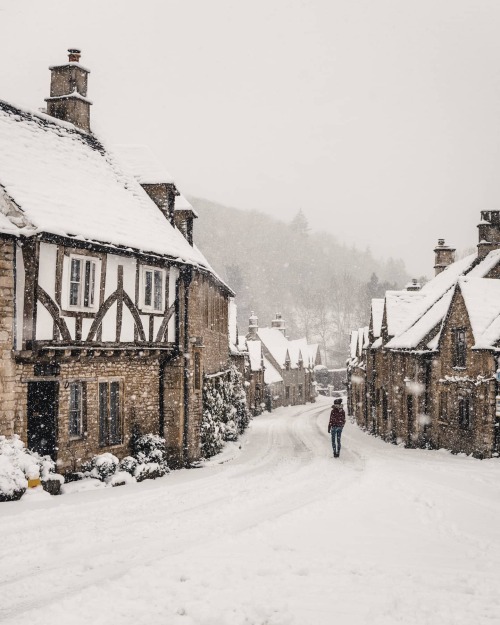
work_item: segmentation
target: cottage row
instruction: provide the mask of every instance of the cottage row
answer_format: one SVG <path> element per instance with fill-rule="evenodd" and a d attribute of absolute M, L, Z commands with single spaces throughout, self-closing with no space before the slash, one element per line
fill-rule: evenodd
<path fill-rule="evenodd" d="M 370 325 L 352 333 L 350 357 L 348 361 L 348 408 L 360 426 L 388 441 L 433 448 L 443 448 L 484 458 L 497 455 L 500 451 L 500 398 L 498 389 L 500 341 L 500 211 L 482 211 L 479 226 L 479 242 L 475 253 L 455 262 L 455 250 L 440 239 L 435 250 L 435 277 L 421 287 L 415 280 L 403 291 L 388 291 L 383 299 L 372 299 Z"/>
<path fill-rule="evenodd" d="M 271 376 L 265 358 L 273 362 L 278 377 L 280 364 L 293 370 L 301 360 L 294 354 L 287 363 L 275 362 L 258 343 L 230 341 L 230 326 L 235 329 L 235 315 L 231 319 L 234 293 L 214 271 L 193 240 L 193 223 L 197 216 L 191 205 L 179 192 L 174 181 L 148 149 L 135 146 L 106 147 L 91 131 L 90 116 L 91 101 L 87 98 L 88 69 L 80 63 L 80 51 L 70 49 L 68 62 L 51 68 L 51 84 L 46 113 L 29 112 L 0 100 L 0 435 L 18 434 L 30 448 L 57 459 L 60 471 L 70 470 L 94 454 L 109 451 L 120 457 L 127 455 L 131 432 L 157 433 L 166 438 L 171 465 L 185 465 L 199 458 L 204 376 L 226 372 L 231 358 L 239 365 L 249 388 L 248 399 L 254 410 L 265 400 L 266 376 Z M 278 403 L 303 403 L 311 398 L 309 381 L 285 384 Z M 302 369 L 308 369 L 306 356 L 302 356 Z"/>

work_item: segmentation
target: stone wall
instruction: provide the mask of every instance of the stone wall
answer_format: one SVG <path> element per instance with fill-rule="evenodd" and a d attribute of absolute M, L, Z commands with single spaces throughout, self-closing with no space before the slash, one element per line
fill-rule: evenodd
<path fill-rule="evenodd" d="M 159 434 L 159 358 L 134 358 L 126 355 L 109 357 L 105 355 L 97 358 L 83 358 L 60 362 L 58 428 L 58 466 L 61 471 L 74 470 L 81 462 L 95 454 L 110 452 L 121 458 L 130 454 L 129 442 L 135 425 L 142 434 L 150 433 Z M 121 444 L 101 447 L 99 439 L 99 382 L 117 380 L 121 381 L 122 440 Z M 69 383 L 73 381 L 83 381 L 86 385 L 86 436 L 79 438 L 71 438 L 69 434 Z"/>
<path fill-rule="evenodd" d="M 20 428 L 17 401 L 17 391 L 19 378 L 13 358 L 14 324 L 15 314 L 14 306 L 15 296 L 15 281 L 14 264 L 15 244 L 14 240 L 0 236 L 0 434 L 9 436 L 17 432 Z"/>

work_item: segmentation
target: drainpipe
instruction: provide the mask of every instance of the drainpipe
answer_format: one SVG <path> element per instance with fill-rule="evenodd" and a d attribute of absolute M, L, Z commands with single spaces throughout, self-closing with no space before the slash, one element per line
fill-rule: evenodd
<path fill-rule="evenodd" d="M 189 451 L 189 401 L 190 381 L 188 361 L 186 357 L 190 355 L 189 349 L 190 345 L 189 340 L 189 316 L 188 312 L 189 308 L 189 289 L 192 279 L 192 268 L 187 268 L 183 271 L 184 293 L 184 351 L 183 355 L 184 361 L 183 365 L 184 379 L 184 411 L 183 434 L 183 463 L 188 468 L 190 464 L 188 457 Z"/>

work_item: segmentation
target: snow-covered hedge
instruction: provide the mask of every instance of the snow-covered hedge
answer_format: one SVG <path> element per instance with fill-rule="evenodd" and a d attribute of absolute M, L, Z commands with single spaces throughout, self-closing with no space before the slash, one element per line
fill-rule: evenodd
<path fill-rule="evenodd" d="M 41 456 L 37 453 L 26 449 L 18 434 L 11 437 L 0 436 L 0 501 L 6 501 L 18 499 L 23 495 L 28 486 L 28 480 L 40 479 L 43 483 L 51 480 L 64 481 L 63 477 L 55 473 L 55 462 L 48 456 Z"/>
<path fill-rule="evenodd" d="M 246 395 L 242 376 L 235 366 L 232 366 L 226 374 L 205 378 L 203 389 L 203 414 L 201 428 L 201 436 L 202 456 L 206 458 L 213 456 L 220 452 L 225 441 L 234 441 L 247 428 L 250 418 L 246 403 Z"/>
<path fill-rule="evenodd" d="M 146 479 L 155 479 L 164 475 L 169 472 L 167 461 L 166 443 L 164 438 L 153 434 L 135 435 L 131 442 L 132 455 L 125 457 L 121 460 L 109 452 L 93 456 L 89 461 L 83 464 L 78 475 L 79 479 L 97 479 L 111 486 L 116 486 L 136 481 L 140 482 Z"/>

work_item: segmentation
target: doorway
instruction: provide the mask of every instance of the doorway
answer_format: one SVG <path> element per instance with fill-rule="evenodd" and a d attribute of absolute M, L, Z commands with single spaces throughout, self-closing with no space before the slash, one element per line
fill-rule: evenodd
<path fill-rule="evenodd" d="M 52 381 L 28 382 L 27 429 L 28 447 L 42 455 L 48 455 L 54 460 L 56 460 L 57 445 L 57 416 L 59 383 Z"/>

